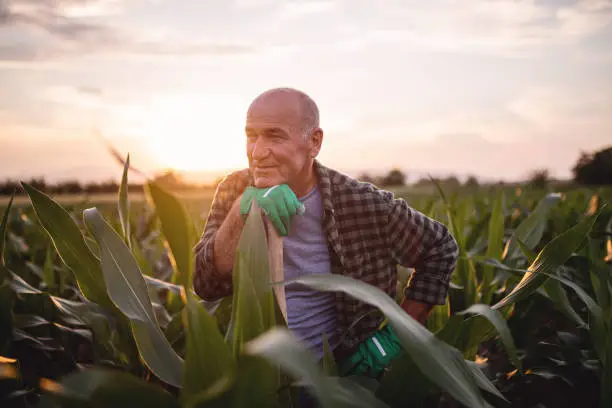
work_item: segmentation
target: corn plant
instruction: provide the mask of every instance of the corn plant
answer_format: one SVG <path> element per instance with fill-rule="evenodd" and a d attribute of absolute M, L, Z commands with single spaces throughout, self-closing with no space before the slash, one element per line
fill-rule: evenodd
<path fill-rule="evenodd" d="M 511 318 L 516 304 L 543 294 L 590 336 L 601 364 L 602 406 L 609 402 L 610 367 L 607 350 L 611 288 L 608 279 L 612 242 L 594 238 L 593 227 L 601 217 L 603 204 L 584 214 L 578 214 L 579 201 L 572 202 L 572 212 L 561 206 L 562 196 L 552 193 L 538 200 L 524 193 L 506 202 L 506 192 L 499 191 L 492 197 L 447 198 L 440 189 L 441 200 L 424 205 L 422 210 L 438 219 L 444 217 L 460 246 L 460 260 L 455 271 L 447 304 L 435 309 L 425 328 L 402 311 L 397 302 L 376 288 L 341 276 L 302 276 L 298 282 L 320 290 L 342 291 L 379 309 L 397 332 L 405 352 L 391 367 L 380 383 L 357 377 L 337 377 L 329 347 L 321 365 L 283 325 L 271 287 L 291 282 L 270 282 L 264 221 L 255 207 L 246 224 L 238 247 L 233 296 L 213 304 L 200 300 L 191 289 L 196 225 L 179 199 L 152 181 L 146 182 L 147 200 L 156 213 L 146 229 L 158 222 L 161 247 L 168 256 L 170 276 L 156 276 L 135 223 L 127 191 L 128 156 L 117 199 L 117 218 L 105 216 L 99 208 L 89 206 L 79 218 L 33 187 L 23 184 L 44 234 L 26 237 L 8 229 L 10 202 L 0 225 L 0 357 L 0 394 L 6 384 L 12 399 L 37 394 L 47 406 L 127 405 L 132 402 L 161 407 L 189 407 L 296 406 L 295 393 L 297 386 L 309 387 L 322 406 L 420 406 L 435 390 L 466 406 L 507 406 L 511 405 L 475 360 L 479 344 L 499 337 L 518 375 L 526 375 L 507 320 Z M 570 261 L 588 264 L 583 273 L 594 290 L 587 293 L 582 286 L 563 277 L 559 273 Z M 17 224 L 31 231 L 38 227 L 22 212 Z M 37 361 L 47 361 L 52 370 L 27 373 Z M 568 293 L 576 295 L 587 308 L 586 313 L 569 302 Z M 90 356 L 71 359 L 70 351 L 94 350 Z M 26 260 L 36 246 L 36 256 Z M 21 388 L 15 385 L 21 373 Z"/>

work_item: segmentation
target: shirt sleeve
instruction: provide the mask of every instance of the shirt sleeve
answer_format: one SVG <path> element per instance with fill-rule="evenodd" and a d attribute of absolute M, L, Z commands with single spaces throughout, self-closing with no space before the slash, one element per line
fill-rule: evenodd
<path fill-rule="evenodd" d="M 392 199 L 389 203 L 387 235 L 394 257 L 401 266 L 415 269 L 404 291 L 405 298 L 433 305 L 441 305 L 445 303 L 452 275 L 458 259 L 458 244 L 446 226 L 439 222 L 410 207 L 404 199 Z"/>
<path fill-rule="evenodd" d="M 194 249 L 195 253 L 195 268 L 193 281 L 194 291 L 203 299 L 209 301 L 214 301 L 232 294 L 233 289 L 232 278 L 232 274 L 220 273 L 215 266 L 213 248 L 217 231 L 225 219 L 235 200 L 240 194 L 239 188 L 241 183 L 237 180 L 238 176 L 233 174 L 224 178 L 219 184 L 216 190 L 201 238 Z"/>

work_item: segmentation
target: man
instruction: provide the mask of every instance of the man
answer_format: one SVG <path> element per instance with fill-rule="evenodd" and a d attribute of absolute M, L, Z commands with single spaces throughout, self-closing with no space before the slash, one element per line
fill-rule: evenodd
<path fill-rule="evenodd" d="M 398 264 L 415 269 L 407 286 L 401 306 L 412 318 L 424 323 L 433 306 L 444 303 L 458 254 L 457 244 L 445 226 L 409 207 L 404 200 L 394 198 L 393 194 L 357 180 L 323 165 L 316 159 L 322 146 L 323 132 L 319 124 L 319 111 L 312 99 L 302 92 L 289 88 L 277 88 L 264 92 L 251 103 L 246 116 L 246 149 L 249 167 L 226 176 L 218 186 L 201 240 L 196 247 L 195 292 L 205 300 L 214 300 L 232 294 L 232 269 L 234 257 L 245 217 L 254 200 L 262 208 L 284 239 L 284 273 L 287 280 L 302 274 L 318 274 L 339 273 L 378 287 L 390 296 L 395 298 Z M 401 347 L 388 325 L 380 331 L 383 317 L 370 306 L 340 292 L 320 292 L 307 288 L 288 285 L 285 289 L 288 326 L 320 358 L 322 354 L 322 336 L 325 332 L 339 362 L 350 361 L 354 366 L 352 373 L 370 371 L 376 377 Z"/>

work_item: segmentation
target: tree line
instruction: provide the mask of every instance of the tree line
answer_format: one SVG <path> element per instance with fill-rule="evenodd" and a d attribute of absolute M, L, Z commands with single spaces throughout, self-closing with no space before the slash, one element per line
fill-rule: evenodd
<path fill-rule="evenodd" d="M 578 160 L 572 168 L 573 182 L 580 185 L 595 186 L 612 185 L 612 146 L 601 150 L 592 152 L 581 152 Z M 115 194 L 119 188 L 118 182 L 114 181 L 81 183 L 75 180 L 55 183 L 47 183 L 42 177 L 24 181 L 38 189 L 49 194 Z M 170 170 L 154 177 L 154 180 L 167 189 L 175 191 L 186 190 L 206 190 L 215 189 L 220 179 L 208 185 L 191 183 L 187 182 L 176 172 Z M 373 176 L 367 173 L 360 174 L 357 179 L 368 182 L 383 188 L 390 187 L 398 187 L 407 185 L 407 175 L 399 169 L 394 168 L 381 176 Z M 474 176 L 469 176 L 463 184 L 455 176 L 435 180 L 445 188 L 452 189 L 460 187 L 479 187 L 479 180 Z M 537 188 L 544 188 L 552 181 L 548 169 L 536 169 L 528 176 L 527 183 Z M 11 195 L 14 191 L 18 194 L 23 194 L 19 180 L 7 180 L 0 183 L 0 195 Z M 128 192 L 143 192 L 143 183 L 129 183 Z M 411 184 L 418 187 L 431 184 L 431 179 L 423 178 Z"/>

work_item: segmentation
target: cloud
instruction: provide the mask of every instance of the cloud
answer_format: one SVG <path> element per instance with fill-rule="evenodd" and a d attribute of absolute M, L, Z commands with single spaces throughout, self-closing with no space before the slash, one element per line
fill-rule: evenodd
<path fill-rule="evenodd" d="M 105 15 L 109 4 L 121 4 L 117 1 L 101 0 L 71 0 L 67 1 L 47 0 L 0 0 L 0 24 L 7 25 L 25 25 L 41 29 L 64 40 L 89 38 L 93 38 L 99 41 L 103 38 L 107 41 L 114 38 L 114 30 L 107 26 L 92 22 L 85 18 Z"/>
<path fill-rule="evenodd" d="M 449 0 L 436 2 L 396 3 L 395 7 L 388 7 L 369 10 L 348 5 L 346 9 L 348 25 L 351 36 L 340 41 L 340 47 L 356 47 L 371 44 L 389 43 L 412 50 L 464 53 L 481 53 L 517 57 L 538 55 L 543 46 L 562 46 L 574 44 L 609 27 L 612 22 L 612 2 L 580 0 L 570 5 L 556 6 L 532 0 L 521 1 L 505 0 L 492 1 L 484 0 L 469 0 L 458 2 Z"/>
<path fill-rule="evenodd" d="M 215 55 L 219 56 L 240 55 L 257 52 L 256 48 L 249 45 L 241 44 L 199 41 L 176 37 L 148 38 L 148 34 L 121 26 L 114 26 L 107 23 L 100 23 L 100 18 L 121 13 L 126 0 L 0 0 L 0 25 L 10 34 L 3 45 L 0 41 L 0 62 L 48 61 L 66 58 L 98 54 L 129 56 L 149 56 L 158 57 L 178 55 L 194 56 L 201 55 Z M 47 36 L 41 36 L 41 32 Z"/>
<path fill-rule="evenodd" d="M 286 1 L 280 4 L 277 14 L 281 19 L 292 20 L 329 12 L 340 6 L 339 0 L 320 0 L 298 1 L 293 0 L 291 1 Z"/>

